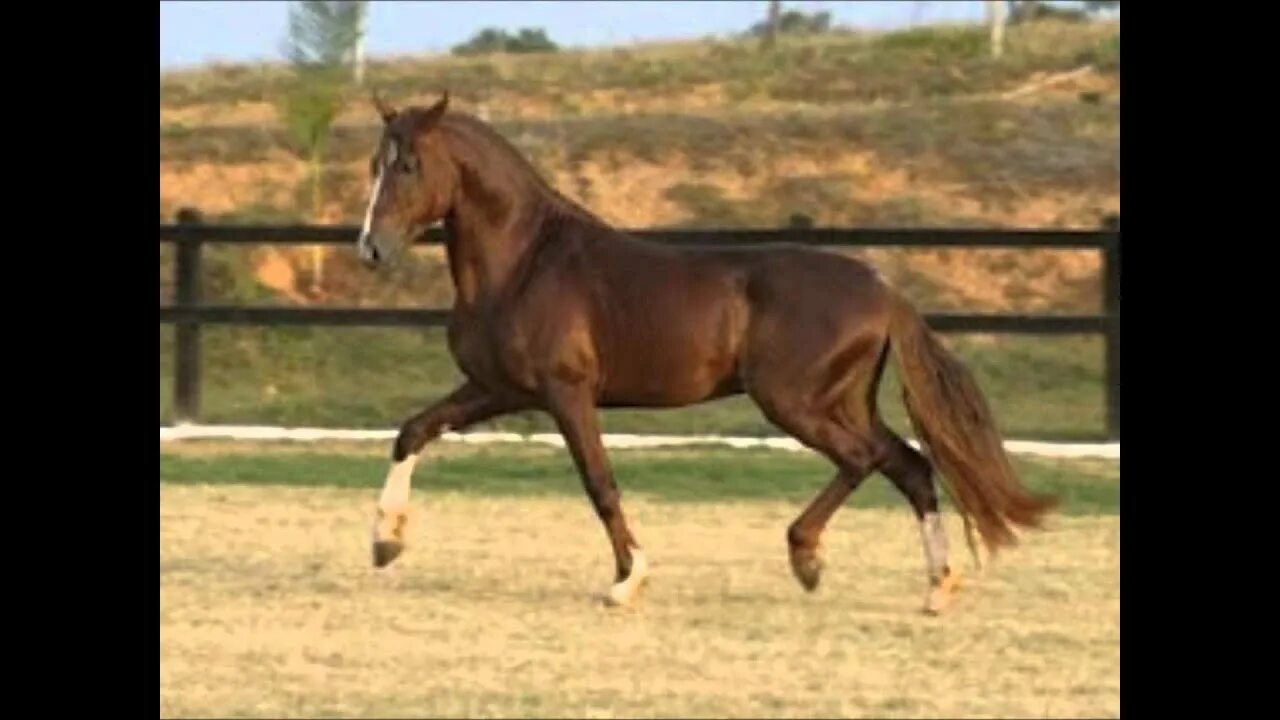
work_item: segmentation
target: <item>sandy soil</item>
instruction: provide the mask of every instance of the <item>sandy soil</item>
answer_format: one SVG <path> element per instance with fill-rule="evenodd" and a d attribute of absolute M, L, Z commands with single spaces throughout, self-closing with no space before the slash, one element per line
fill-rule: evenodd
<path fill-rule="evenodd" d="M 376 573 L 369 567 L 367 538 L 374 495 L 368 491 L 160 485 L 160 703 L 162 716 L 325 716 L 792 717 L 1119 716 L 1119 518 L 1061 518 L 967 588 L 949 615 L 934 619 L 918 613 L 924 590 L 918 535 L 910 511 L 848 510 L 837 515 L 827 535 L 829 570 L 818 593 L 805 595 L 789 575 L 783 543 L 784 528 L 800 508 L 777 502 L 668 504 L 631 496 L 626 507 L 653 566 L 652 581 L 635 609 L 609 611 L 595 599 L 613 574 L 605 537 L 585 499 L 481 499 L 417 491 L 410 547 L 392 572 Z M 957 519 L 947 518 L 954 548 L 963 548 Z"/>

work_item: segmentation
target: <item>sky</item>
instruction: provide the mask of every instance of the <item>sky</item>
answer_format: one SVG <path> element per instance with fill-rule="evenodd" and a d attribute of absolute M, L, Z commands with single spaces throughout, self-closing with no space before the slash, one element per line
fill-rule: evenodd
<path fill-rule="evenodd" d="M 563 46 L 576 47 L 622 44 L 637 41 L 684 38 L 741 32 L 765 17 L 768 3 L 763 0 L 623 1 L 562 0 L 558 1 L 407 1 L 377 0 L 370 2 L 365 54 L 370 57 L 445 51 L 489 26 L 512 30 L 522 27 L 543 27 L 552 40 Z M 211 2 L 169 1 L 160 3 L 160 69 L 167 70 L 215 62 L 284 59 L 281 49 L 287 29 L 288 3 L 280 0 L 223 1 Z M 835 24 L 882 29 L 929 23 L 982 20 L 985 6 L 981 0 L 860 2 L 828 0 L 784 0 L 783 8 L 810 12 L 829 11 Z"/>

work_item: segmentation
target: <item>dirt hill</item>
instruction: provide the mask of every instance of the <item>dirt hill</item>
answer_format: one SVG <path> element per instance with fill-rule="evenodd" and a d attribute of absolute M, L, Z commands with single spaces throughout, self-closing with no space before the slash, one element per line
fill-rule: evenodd
<path fill-rule="evenodd" d="M 1119 24 L 1044 22 L 1011 28 L 1004 58 L 990 58 L 983 28 L 930 28 L 885 34 L 841 33 L 785 39 L 770 53 L 747 41 L 712 40 L 514 57 L 412 57 L 372 62 L 367 82 L 397 103 L 428 102 L 447 87 L 457 108 L 486 117 L 524 151 L 560 189 L 620 226 L 778 226 L 798 212 L 823 225 L 1096 227 L 1105 215 L 1119 212 Z M 270 65 L 230 65 L 160 76 L 160 201 L 162 222 L 183 206 L 197 206 L 212 220 L 358 223 L 367 198 L 367 155 L 378 133 L 376 114 L 363 97 L 353 97 L 339 121 L 326 166 L 327 206 L 316 216 L 307 212 L 304 164 L 289 151 L 272 101 L 288 69 Z M 928 306 L 976 309 L 1097 309 L 1098 261 L 1094 252 L 874 252 L 866 254 Z M 368 284 L 346 255 L 267 250 L 223 258 L 227 265 L 211 283 L 222 292 L 264 293 L 296 302 L 368 302 Z M 434 304 L 448 299 L 448 286 L 427 255 L 424 266 L 401 279 L 398 301 Z"/>

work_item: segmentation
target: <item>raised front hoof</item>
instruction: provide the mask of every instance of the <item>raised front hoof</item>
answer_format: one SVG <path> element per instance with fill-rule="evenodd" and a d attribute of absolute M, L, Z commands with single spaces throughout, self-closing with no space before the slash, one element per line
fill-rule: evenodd
<path fill-rule="evenodd" d="M 815 549 L 792 549 L 790 553 L 790 560 L 793 574 L 804 590 L 812 593 L 818 587 L 825 564 L 819 552 Z"/>
<path fill-rule="evenodd" d="M 388 511 L 378 508 L 372 534 L 372 550 L 374 566 L 378 568 L 385 567 L 395 560 L 404 550 L 405 529 L 408 521 L 408 514 L 404 511 Z"/>
<path fill-rule="evenodd" d="M 954 596 L 960 585 L 960 576 L 958 571 L 950 570 L 946 576 L 940 580 L 931 583 L 923 610 L 925 614 L 935 616 L 943 614 L 952 604 Z"/>
<path fill-rule="evenodd" d="M 400 556 L 404 549 L 404 545 L 401 541 L 395 540 L 379 541 L 374 542 L 372 547 L 373 563 L 376 568 L 383 568 L 387 566 Z"/>

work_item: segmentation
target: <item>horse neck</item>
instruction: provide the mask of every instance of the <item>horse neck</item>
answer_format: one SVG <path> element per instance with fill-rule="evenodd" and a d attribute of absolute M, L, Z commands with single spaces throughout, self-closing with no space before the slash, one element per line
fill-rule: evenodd
<path fill-rule="evenodd" d="M 591 213 L 559 193 L 539 177 L 534 169 L 512 148 L 481 124 L 459 120 L 445 127 L 459 179 L 452 210 L 446 218 L 449 260 L 458 300 L 464 304 L 476 304 L 500 295 L 519 273 L 525 259 L 531 257 L 538 244 L 551 235 L 547 230 L 548 223 L 569 223 L 580 222 L 602 225 Z"/>
<path fill-rule="evenodd" d="M 463 305 L 474 306 L 500 295 L 517 273 L 520 265 L 540 236 L 541 222 L 545 213 L 544 203 L 535 195 L 525 193 L 522 188 L 496 188 L 486 185 L 482 197 L 474 197 L 476 191 L 463 182 L 453 208 L 445 218 L 447 255 L 458 301 Z M 495 207 L 503 208 L 505 212 L 494 212 Z"/>

